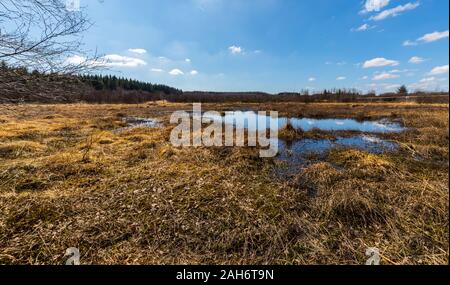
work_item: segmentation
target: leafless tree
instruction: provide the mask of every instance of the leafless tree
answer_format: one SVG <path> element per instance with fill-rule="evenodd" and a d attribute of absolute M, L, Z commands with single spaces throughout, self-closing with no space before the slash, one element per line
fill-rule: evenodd
<path fill-rule="evenodd" d="M 62 73 L 75 73 L 95 62 L 94 58 L 88 59 L 84 52 L 81 39 L 84 32 L 90 28 L 91 23 L 82 9 L 75 11 L 68 10 L 64 0 L 0 0 L 0 61 L 5 60 L 8 64 L 22 66 L 43 72 Z M 66 61 L 71 56 L 77 56 L 78 60 Z"/>
<path fill-rule="evenodd" d="M 27 101 L 31 99 L 52 99 L 68 98 L 77 88 L 77 84 L 70 75 L 89 71 L 101 67 L 101 62 L 96 54 L 89 57 L 83 47 L 82 36 L 92 25 L 82 7 L 78 10 L 67 9 L 66 0 L 0 0 L 0 62 L 4 61 L 11 67 L 23 67 L 30 71 L 35 70 L 46 76 L 37 77 L 27 72 L 23 72 L 19 69 L 0 70 L 0 97 L 5 102 Z"/>

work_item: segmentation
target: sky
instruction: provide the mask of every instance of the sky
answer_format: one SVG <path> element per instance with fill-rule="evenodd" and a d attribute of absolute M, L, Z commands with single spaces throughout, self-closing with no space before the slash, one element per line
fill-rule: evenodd
<path fill-rule="evenodd" d="M 333 88 L 355 88 L 365 91 L 373 90 L 379 93 L 393 91 L 403 84 L 412 90 L 449 90 L 449 1 L 445 0 L 253 0 L 79 0 L 94 24 L 84 39 L 87 48 L 104 55 L 109 67 L 107 72 L 148 82 L 165 84 L 185 90 L 230 91 L 297 92 L 304 89 L 314 91 Z"/>

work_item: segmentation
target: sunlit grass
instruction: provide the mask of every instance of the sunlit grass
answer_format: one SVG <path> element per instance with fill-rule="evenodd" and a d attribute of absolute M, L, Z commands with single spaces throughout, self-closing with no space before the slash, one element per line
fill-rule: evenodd
<path fill-rule="evenodd" d="M 192 105 L 156 102 L 142 105 L 25 105 L 0 107 L 0 264 L 61 264 L 66 247 L 79 247 L 83 264 L 317 264 L 365 264 L 367 247 L 377 247 L 381 250 L 383 264 L 448 264 L 448 105 L 384 104 L 204 104 L 204 109 L 226 110 L 235 109 L 278 110 L 289 116 L 378 119 L 386 117 L 398 120 L 410 130 L 400 134 L 385 134 L 382 138 L 398 142 L 400 147 L 396 152 L 381 154 L 371 154 L 355 149 L 331 149 L 323 161 L 311 160 L 301 168 L 293 181 L 280 180 L 273 175 L 274 159 L 261 159 L 256 148 L 174 148 L 169 141 L 171 126 L 166 123 L 173 110 L 189 110 Z M 161 128 L 137 128 L 115 132 L 124 127 L 122 118 L 128 116 L 159 118 L 166 124 Z M 291 131 L 286 130 L 293 139 L 305 136 Z M 328 133 L 313 133 L 324 137 Z"/>

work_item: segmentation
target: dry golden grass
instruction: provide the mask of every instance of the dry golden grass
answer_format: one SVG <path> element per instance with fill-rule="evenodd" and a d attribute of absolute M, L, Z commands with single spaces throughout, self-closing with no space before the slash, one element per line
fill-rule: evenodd
<path fill-rule="evenodd" d="M 448 105 L 388 104 L 220 104 L 205 104 L 204 109 L 227 110 L 238 109 L 283 110 L 284 114 L 320 117 L 380 118 L 385 117 L 399 120 L 411 129 L 401 134 L 386 134 L 383 138 L 400 143 L 401 148 L 395 152 L 376 155 L 357 150 L 332 149 L 323 162 L 312 161 L 299 170 L 295 181 L 283 181 L 273 176 L 274 159 L 260 159 L 257 150 L 250 148 L 175 148 L 169 143 L 170 126 L 157 129 L 137 128 L 116 132 L 124 126 L 122 118 L 128 116 L 160 118 L 167 123 L 171 111 L 192 108 L 190 104 L 171 104 L 164 101 L 140 105 L 36 105 L 0 106 L 0 264 L 61 264 L 66 247 L 79 247 L 82 264 L 365 264 L 367 247 L 379 247 L 383 264 L 448 264 L 449 205 L 448 184 Z"/>

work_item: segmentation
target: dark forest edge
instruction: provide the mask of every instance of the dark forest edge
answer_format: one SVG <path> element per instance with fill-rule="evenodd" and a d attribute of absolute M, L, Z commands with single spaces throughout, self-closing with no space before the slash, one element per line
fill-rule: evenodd
<path fill-rule="evenodd" d="M 71 103 L 76 102 L 99 103 L 129 103 L 133 104 L 151 101 L 166 100 L 170 102 L 201 102 L 205 103 L 238 102 L 254 103 L 267 102 L 302 102 L 306 103 L 321 102 L 393 102 L 410 101 L 420 103 L 449 103 L 449 92 L 416 92 L 410 94 L 404 85 L 395 93 L 388 93 L 377 95 L 373 92 L 364 94 L 355 89 L 331 89 L 312 94 L 307 90 L 299 92 L 272 94 L 261 92 L 210 92 L 198 91 L 186 92 L 166 85 L 149 83 L 131 79 L 108 75 L 71 75 L 45 74 L 34 71 L 30 72 L 25 68 L 11 68 L 4 62 L 0 63 L 0 103 Z"/>

